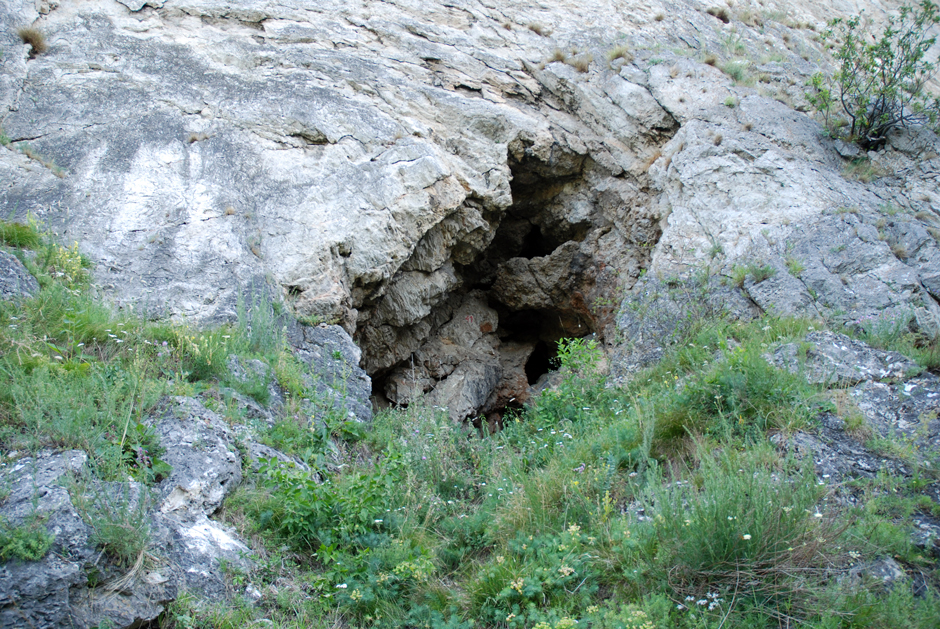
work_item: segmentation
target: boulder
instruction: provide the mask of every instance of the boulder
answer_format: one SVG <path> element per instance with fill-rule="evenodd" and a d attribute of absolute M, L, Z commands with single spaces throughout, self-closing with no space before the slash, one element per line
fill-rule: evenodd
<path fill-rule="evenodd" d="M 0 300 L 9 300 L 22 299 L 36 294 L 39 290 L 39 285 L 37 281 L 29 272 L 17 257 L 0 249 Z"/>

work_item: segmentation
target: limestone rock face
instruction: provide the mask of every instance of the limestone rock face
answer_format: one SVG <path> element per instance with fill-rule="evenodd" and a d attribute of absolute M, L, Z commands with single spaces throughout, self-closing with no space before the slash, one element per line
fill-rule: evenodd
<path fill-rule="evenodd" d="M 118 593 L 106 586 L 121 578 L 124 573 L 109 565 L 92 542 L 93 530 L 71 500 L 67 486 L 82 469 L 88 457 L 82 451 L 67 451 L 60 453 L 44 453 L 6 465 L 0 476 L 11 492 L 0 508 L 5 527 L 38 526 L 54 537 L 50 551 L 37 562 L 10 557 L 0 569 L 0 628 L 32 626 L 52 628 L 93 627 L 103 624 L 124 627 L 155 619 L 177 595 L 181 581 L 171 568 L 149 567 L 125 584 Z M 114 487 L 102 484 L 88 489 L 104 500 L 111 500 L 133 511 L 141 497 L 140 486 L 133 482 L 126 496 L 119 496 Z M 149 523 L 151 534 L 157 540 L 167 540 L 168 530 L 158 517 Z M 94 587 L 96 579 L 102 582 L 102 587 Z"/>
<path fill-rule="evenodd" d="M 38 283 L 19 260 L 10 253 L 0 250 L 0 299 L 5 300 L 21 299 L 35 294 L 39 289 Z"/>
<path fill-rule="evenodd" d="M 828 332 L 810 332 L 803 344 L 789 343 L 777 348 L 767 359 L 778 367 L 794 373 L 804 373 L 809 382 L 827 384 L 853 385 L 866 380 L 881 381 L 899 380 L 919 374 L 923 369 L 917 363 L 898 353 L 875 350 L 862 342 L 851 339 L 845 335 Z"/>
<path fill-rule="evenodd" d="M 703 268 L 728 277 L 741 263 L 771 264 L 774 277 L 744 285 L 747 297 L 759 309 L 808 314 L 909 315 L 918 327 L 940 330 L 940 312 L 929 296 L 940 289 L 929 225 L 898 219 L 881 228 L 876 213 L 881 205 L 935 213 L 936 167 L 925 157 L 938 147 L 930 134 L 901 134 L 870 162 L 896 176 L 871 185 L 841 177 L 849 149 L 825 139 L 805 110 L 804 83 L 826 60 L 813 36 L 774 23 L 758 30 L 746 23 L 745 11 L 773 11 L 772 6 L 739 4 L 730 23 L 715 19 L 694 0 L 625 6 L 612 0 L 564 1 L 541 6 L 508 2 L 353 1 L 97 0 L 73 3 L 13 1 L 0 6 L 0 126 L 13 143 L 0 150 L 0 212 L 20 220 L 32 213 L 95 260 L 95 280 L 116 304 L 150 315 L 171 315 L 199 323 L 233 318 L 242 293 L 276 294 L 306 320 L 342 326 L 363 350 L 360 365 L 383 392 L 404 387 L 401 374 L 420 351 L 430 362 L 454 362 L 438 331 L 453 321 L 467 295 L 481 290 L 496 316 L 489 346 L 551 347 L 560 337 L 598 333 L 612 339 L 619 300 L 645 269 L 657 281 Z M 450 399 L 472 399 L 471 415 L 502 380 L 498 356 L 490 368 L 456 369 L 463 384 L 433 376 L 410 385 Z M 825 1 L 807 6 L 779 3 L 791 18 L 819 26 L 846 7 Z M 28 23 L 47 33 L 49 52 L 33 57 L 14 32 Z M 712 49 L 727 51 L 726 71 L 697 61 Z M 732 81 L 734 63 L 761 79 L 754 88 Z M 877 22 L 895 3 L 869 2 L 865 6 Z M 790 258 L 799 257 L 806 276 L 782 273 Z M 844 245 L 851 260 L 825 253 Z"/>

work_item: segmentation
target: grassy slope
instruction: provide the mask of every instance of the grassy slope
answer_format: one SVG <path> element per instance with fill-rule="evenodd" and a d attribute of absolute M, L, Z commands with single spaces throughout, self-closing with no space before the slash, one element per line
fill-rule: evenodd
<path fill-rule="evenodd" d="M 850 569 L 890 555 L 936 585 L 936 563 L 920 556 L 907 537 L 911 514 L 938 508 L 917 492 L 936 480 L 922 475 L 911 481 L 889 477 L 837 488 L 819 484 L 809 464 L 787 458 L 768 445 L 767 434 L 811 427 L 817 413 L 831 405 L 823 391 L 792 375 L 773 369 L 760 357 L 772 343 L 801 338 L 814 322 L 766 319 L 744 325 L 715 319 L 700 323 L 655 366 L 624 388 L 607 388 L 597 369 L 598 351 L 582 341 L 568 342 L 561 351 L 565 380 L 489 436 L 452 424 L 441 410 L 420 404 L 380 414 L 369 432 L 326 415 L 324 427 L 311 430 L 296 401 L 305 397 L 300 365 L 285 348 L 266 309 L 256 309 L 255 324 L 203 332 L 116 316 L 87 295 L 87 273 L 78 252 L 18 233 L 12 244 L 35 247 L 34 258 L 21 254 L 43 285 L 41 293 L 21 306 L 0 305 L 0 443 L 5 451 L 79 447 L 91 454 L 93 474 L 108 479 L 136 478 L 151 484 L 161 476 L 159 444 L 140 422 L 162 394 L 195 394 L 230 384 L 263 400 L 266 383 L 235 383 L 225 368 L 227 354 L 251 355 L 269 362 L 290 399 L 277 426 L 260 437 L 318 469 L 324 483 L 273 462 L 248 478 L 225 505 L 222 516 L 250 540 L 261 560 L 253 574 L 231 573 L 233 601 L 216 607 L 184 596 L 165 614 L 161 627 L 242 627 L 264 618 L 281 627 L 625 627 L 777 627 L 795 619 L 816 627 L 934 627 L 940 611 L 935 589 L 916 599 L 908 582 L 890 589 L 848 576 Z M 96 539 L 118 564 L 131 565 L 146 550 L 146 524 L 92 505 L 84 513 L 101 533 Z M 33 524 L 0 530 L 0 551 L 13 558 L 35 556 L 47 541 Z M 231 422 L 244 422 L 222 393 L 212 395 Z M 911 339 L 899 333 L 876 341 L 913 348 Z M 833 500 L 836 491 L 860 496 L 857 508 Z M 249 584 L 262 594 L 255 606 L 240 598 Z M 122 544 L 129 531 L 143 543 Z"/>

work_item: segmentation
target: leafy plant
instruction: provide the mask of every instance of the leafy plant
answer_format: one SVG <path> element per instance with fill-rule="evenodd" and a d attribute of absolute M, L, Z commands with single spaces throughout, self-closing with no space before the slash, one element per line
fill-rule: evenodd
<path fill-rule="evenodd" d="M 47 531 L 42 518 L 34 514 L 28 521 L 18 526 L 11 526 L 5 518 L 0 517 L 0 560 L 5 562 L 11 559 L 16 558 L 28 561 L 38 561 L 44 557 L 53 544 L 55 537 Z"/>
<path fill-rule="evenodd" d="M 842 42 L 835 55 L 838 69 L 832 78 L 818 74 L 811 79 L 813 89 L 807 98 L 823 114 L 828 127 L 834 107 L 840 109 L 849 119 L 848 137 L 866 150 L 876 149 L 883 145 L 890 130 L 912 124 L 936 124 L 940 108 L 940 99 L 928 93 L 925 87 L 934 74 L 936 63 L 927 59 L 926 53 L 937 40 L 929 32 L 940 20 L 938 6 L 929 0 L 922 0 L 915 7 L 901 6 L 898 16 L 889 17 L 887 26 L 879 38 L 872 33 L 870 24 L 861 14 L 849 19 L 838 18 L 832 21 L 822 39 L 827 40 L 837 39 Z"/>

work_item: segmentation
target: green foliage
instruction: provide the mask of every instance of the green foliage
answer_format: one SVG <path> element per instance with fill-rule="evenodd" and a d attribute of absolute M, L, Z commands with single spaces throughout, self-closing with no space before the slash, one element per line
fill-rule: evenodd
<path fill-rule="evenodd" d="M 669 580 L 679 593 L 701 599 L 708 592 L 736 592 L 740 601 L 748 599 L 765 605 L 771 600 L 776 608 L 809 610 L 811 602 L 797 600 L 814 587 L 806 581 L 824 576 L 824 571 L 810 569 L 840 533 L 832 524 L 831 515 L 822 514 L 817 506 L 826 493 L 817 486 L 811 464 L 801 466 L 792 461 L 777 461 L 773 454 L 756 449 L 744 456 L 728 451 L 717 454 L 702 452 L 701 464 L 689 480 L 679 483 L 651 482 L 642 501 L 653 517 L 637 530 L 642 546 L 654 552 L 652 559 L 659 570 L 667 571 Z"/>
<path fill-rule="evenodd" d="M 748 265 L 747 272 L 755 283 L 759 283 L 775 275 L 776 271 L 771 265 L 760 265 L 753 263 Z"/>
<path fill-rule="evenodd" d="M 789 273 L 795 277 L 799 277 L 806 268 L 804 264 L 797 258 L 793 256 L 788 256 L 785 260 L 786 265 Z"/>
<path fill-rule="evenodd" d="M 87 476 L 74 481 L 69 489 L 72 502 L 92 532 L 90 541 L 105 551 L 114 562 L 125 570 L 141 563 L 150 544 L 149 510 L 152 505 L 150 497 L 145 486 L 126 483 L 101 483 Z"/>
<path fill-rule="evenodd" d="M 55 540 L 55 536 L 49 533 L 46 528 L 43 519 L 35 515 L 19 526 L 11 526 L 7 520 L 0 516 L 0 561 L 6 562 L 12 559 L 19 559 L 27 561 L 39 561 L 46 555 Z"/>
<path fill-rule="evenodd" d="M 660 389 L 655 396 L 647 398 L 654 407 L 657 419 L 656 434 L 659 439 L 674 439 L 689 433 L 704 433 L 720 436 L 725 434 L 755 437 L 770 429 L 790 430 L 807 425 L 816 412 L 818 388 L 810 385 L 802 377 L 773 367 L 763 358 L 768 342 L 790 338 L 796 329 L 806 329 L 807 322 L 791 323 L 765 318 L 766 329 L 749 326 L 704 327 L 691 337 L 687 347 L 677 350 L 675 359 L 679 364 L 664 362 L 652 375 L 665 381 L 674 380 L 672 389 Z"/>
<path fill-rule="evenodd" d="M 24 224 L 12 221 L 0 220 L 0 244 L 12 247 L 31 249 L 35 249 L 39 247 L 41 243 L 41 237 L 34 225 L 30 224 Z M 0 140 L 5 136 L 0 135 Z"/>
<path fill-rule="evenodd" d="M 863 183 L 869 183 L 882 176 L 881 170 L 874 165 L 869 158 L 866 157 L 853 160 L 848 163 L 843 170 L 843 176 L 848 179 L 859 181 Z"/>
<path fill-rule="evenodd" d="M 935 37 L 928 36 L 931 29 L 940 22 L 940 13 L 936 4 L 928 0 L 921 0 L 915 7 L 901 6 L 898 16 L 890 16 L 886 27 L 879 37 L 872 33 L 870 25 L 861 15 L 848 19 L 834 19 L 823 39 L 842 41 L 836 53 L 838 70 L 832 78 L 816 75 L 812 81 L 813 91 L 808 96 L 810 101 L 824 116 L 828 124 L 834 108 L 838 107 L 849 119 L 848 137 L 866 150 L 876 149 L 884 143 L 890 129 L 911 124 L 936 125 L 940 107 L 940 99 L 926 92 L 924 88 L 935 72 L 935 62 L 929 61 L 926 54 L 935 42 Z"/>
<path fill-rule="evenodd" d="M 274 502 L 277 506 L 263 517 L 284 536 L 302 548 L 318 549 L 336 544 L 366 548 L 379 544 L 386 539 L 394 516 L 387 514 L 386 505 L 390 505 L 397 483 L 401 481 L 402 469 L 400 459 L 390 458 L 378 462 L 373 470 L 344 476 L 334 481 L 319 482 L 308 474 L 282 465 L 276 460 L 266 460 L 260 470 L 272 492 Z"/>

